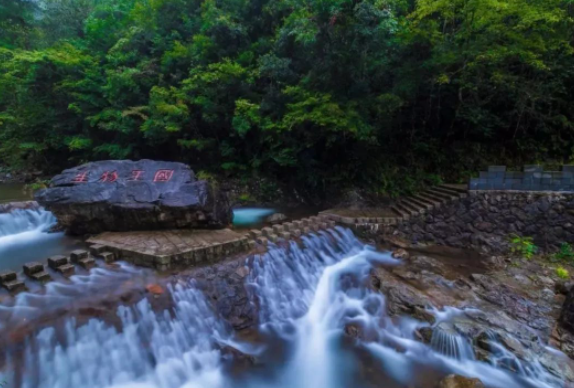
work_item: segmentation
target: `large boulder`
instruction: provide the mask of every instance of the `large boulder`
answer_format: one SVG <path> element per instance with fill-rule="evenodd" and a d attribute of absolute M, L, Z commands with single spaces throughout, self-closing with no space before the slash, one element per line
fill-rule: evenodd
<path fill-rule="evenodd" d="M 572 286 L 567 294 L 565 301 L 562 308 L 560 319 L 562 326 L 573 334 L 574 334 L 574 286 Z"/>
<path fill-rule="evenodd" d="M 89 163 L 64 171 L 52 179 L 50 188 L 39 191 L 35 196 L 38 203 L 54 213 L 60 224 L 72 234 L 98 233 L 104 231 L 118 231 L 184 228 L 222 228 L 232 221 L 232 213 L 226 196 L 204 180 L 197 180 L 193 171 L 186 165 L 181 163 L 146 160 L 135 161 L 125 160 L 109 160 Z"/>

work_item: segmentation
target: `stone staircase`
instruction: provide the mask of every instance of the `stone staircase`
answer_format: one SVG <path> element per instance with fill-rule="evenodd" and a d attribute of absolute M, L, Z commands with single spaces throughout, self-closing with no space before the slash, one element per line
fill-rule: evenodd
<path fill-rule="evenodd" d="M 292 239 L 297 238 L 309 233 L 318 232 L 330 228 L 335 227 L 336 223 L 324 215 L 320 215 L 274 225 L 270 227 L 265 227 L 260 230 L 256 230 L 256 229 L 249 231 L 249 237 L 256 243 L 262 245 L 266 245 L 270 242 L 274 243 L 282 240 L 286 241 Z"/>
<path fill-rule="evenodd" d="M 358 229 L 366 227 L 373 229 L 396 225 L 413 217 L 417 217 L 430 211 L 439 208 L 445 204 L 465 198 L 468 194 L 468 190 L 465 185 L 442 184 L 428 189 L 418 194 L 401 198 L 388 207 L 369 209 L 361 209 L 357 210 L 345 209 L 330 209 L 322 212 L 319 214 L 335 222 L 354 229 Z"/>
<path fill-rule="evenodd" d="M 428 189 L 416 195 L 408 196 L 400 199 L 391 206 L 391 210 L 397 215 L 396 223 L 407 220 L 412 217 L 424 214 L 431 210 L 439 208 L 445 204 L 462 199 L 467 197 L 467 190 L 459 186 L 444 184 Z"/>

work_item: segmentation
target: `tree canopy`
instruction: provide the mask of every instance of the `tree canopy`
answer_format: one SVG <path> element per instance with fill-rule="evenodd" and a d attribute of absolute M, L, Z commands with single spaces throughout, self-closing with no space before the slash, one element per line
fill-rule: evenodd
<path fill-rule="evenodd" d="M 261 175 L 321 192 L 359 184 L 377 192 L 407 191 L 431 179 L 458 180 L 487 163 L 568 162 L 574 159 L 574 6 L 571 0 L 53 0 L 0 0 L 0 163 L 18 167 L 39 167 L 49 172 L 90 160 L 113 158 L 152 158 L 184 161 L 199 169 L 237 176 Z"/>

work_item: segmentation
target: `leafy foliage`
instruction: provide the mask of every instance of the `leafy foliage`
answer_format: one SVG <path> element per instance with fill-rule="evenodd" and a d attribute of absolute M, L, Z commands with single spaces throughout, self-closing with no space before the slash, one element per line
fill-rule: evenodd
<path fill-rule="evenodd" d="M 429 182 L 462 180 L 487 162 L 513 164 L 551 159 L 558 163 L 574 160 L 574 89 L 573 10 L 567 0 L 334 0 L 284 1 L 256 0 L 0 0 L 0 163 L 18 167 L 39 167 L 51 172 L 83 161 L 106 158 L 158 158 L 184 161 L 210 173 L 249 176 L 254 173 L 310 191 L 323 193 L 359 184 L 379 193 L 393 194 L 416 190 Z"/>
<path fill-rule="evenodd" d="M 538 249 L 534 243 L 532 237 L 524 237 L 514 234 L 509 237 L 510 249 L 511 253 L 515 256 L 522 258 L 531 259 L 536 253 Z"/>
<path fill-rule="evenodd" d="M 561 266 L 558 266 L 555 270 L 557 276 L 561 279 L 569 279 L 570 277 L 568 270 Z"/>
<path fill-rule="evenodd" d="M 561 244 L 560 249 L 559 251 L 552 255 L 553 262 L 554 261 L 574 262 L 574 248 L 569 244 L 565 242 Z"/>

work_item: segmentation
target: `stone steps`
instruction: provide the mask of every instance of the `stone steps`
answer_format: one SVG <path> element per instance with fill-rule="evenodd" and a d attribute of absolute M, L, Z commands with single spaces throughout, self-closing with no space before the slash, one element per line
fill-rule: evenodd
<path fill-rule="evenodd" d="M 16 272 L 12 271 L 8 271 L 0 273 L 0 285 L 8 291 L 12 293 L 24 290 L 26 288 L 24 282 L 20 281 L 17 276 Z"/>
<path fill-rule="evenodd" d="M 255 243 L 260 245 L 267 246 L 270 242 L 275 243 L 296 239 L 306 234 L 319 232 L 336 226 L 336 222 L 326 215 L 321 214 L 319 215 L 274 225 L 271 227 L 265 227 L 260 230 L 255 229 L 249 231 L 246 235 Z"/>
<path fill-rule="evenodd" d="M 459 200 L 468 196 L 468 192 L 465 186 L 461 185 L 455 185 L 443 184 L 425 190 L 415 195 L 403 197 L 399 199 L 386 208 L 365 210 L 357 210 L 357 214 L 372 212 L 378 212 L 383 213 L 386 209 L 390 212 L 392 216 L 380 218 L 358 217 L 352 217 L 353 210 L 345 209 L 337 209 L 327 210 L 320 213 L 327 216 L 329 219 L 341 224 L 357 229 L 376 231 L 381 228 L 388 227 L 421 215 L 438 208 L 450 202 Z"/>

